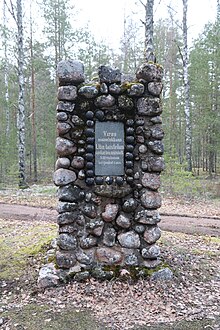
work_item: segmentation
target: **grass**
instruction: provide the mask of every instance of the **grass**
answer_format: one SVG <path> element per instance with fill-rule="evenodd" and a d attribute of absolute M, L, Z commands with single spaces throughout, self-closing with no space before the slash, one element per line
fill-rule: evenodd
<path fill-rule="evenodd" d="M 0 219 L 0 232 L 1 236 L 0 243 L 0 279 L 9 280 L 13 280 L 18 277 L 25 273 L 25 269 L 29 262 L 31 258 L 37 256 L 41 253 L 43 254 L 46 250 L 51 240 L 57 236 L 57 226 L 54 224 L 48 224 L 44 225 L 37 223 L 31 223 L 20 224 L 16 221 L 11 221 L 9 225 L 7 221 Z"/>

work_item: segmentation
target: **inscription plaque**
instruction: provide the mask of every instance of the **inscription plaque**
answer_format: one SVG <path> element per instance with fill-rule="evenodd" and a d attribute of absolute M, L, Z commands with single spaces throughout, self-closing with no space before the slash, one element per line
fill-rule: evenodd
<path fill-rule="evenodd" d="M 111 176 L 124 175 L 124 124 L 120 122 L 96 122 L 95 127 L 95 175 L 102 175 L 107 176 L 105 175 Z"/>

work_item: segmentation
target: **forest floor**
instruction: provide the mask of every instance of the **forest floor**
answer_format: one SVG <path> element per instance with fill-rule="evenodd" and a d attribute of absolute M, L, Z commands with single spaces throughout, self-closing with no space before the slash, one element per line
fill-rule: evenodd
<path fill-rule="evenodd" d="M 156 282 L 146 278 L 135 282 L 125 275 L 118 279 L 102 282 L 91 280 L 82 283 L 70 282 L 54 288 L 44 290 L 40 290 L 37 285 L 37 278 L 40 268 L 45 261 L 45 255 L 51 240 L 57 235 L 56 216 L 56 205 L 57 201 L 53 190 L 49 188 L 42 191 L 35 189 L 23 192 L 14 190 L 8 191 L 0 191 L 0 235 L 0 328 L 7 330 L 23 329 L 32 330 L 59 330 L 120 330 L 134 329 L 139 330 L 187 330 L 220 329 L 220 264 L 219 260 L 220 240 L 220 205 L 219 200 L 185 200 L 173 197 L 163 198 L 163 205 L 160 209 L 162 236 L 159 242 L 163 264 L 171 269 L 174 275 L 172 281 Z"/>

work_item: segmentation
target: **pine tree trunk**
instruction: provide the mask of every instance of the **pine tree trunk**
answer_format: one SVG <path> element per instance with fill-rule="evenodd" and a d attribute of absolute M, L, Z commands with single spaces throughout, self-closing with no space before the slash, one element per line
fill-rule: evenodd
<path fill-rule="evenodd" d="M 183 40 L 184 44 L 183 55 L 183 74 L 184 84 L 185 104 L 184 108 L 185 116 L 185 122 L 186 126 L 185 133 L 185 151 L 187 163 L 186 171 L 192 171 L 192 133 L 191 124 L 190 103 L 190 97 L 188 69 L 188 53 L 187 32 L 187 10 L 188 0 L 183 0 Z"/>
<path fill-rule="evenodd" d="M 19 172 L 19 188 L 27 188 L 25 169 L 25 117 L 24 94 L 24 74 L 23 70 L 24 62 L 23 37 L 23 33 L 22 10 L 22 5 L 21 0 L 17 0 L 17 32 L 18 60 L 18 82 L 19 86 L 18 103 L 17 123 L 18 137 L 18 150 Z"/>

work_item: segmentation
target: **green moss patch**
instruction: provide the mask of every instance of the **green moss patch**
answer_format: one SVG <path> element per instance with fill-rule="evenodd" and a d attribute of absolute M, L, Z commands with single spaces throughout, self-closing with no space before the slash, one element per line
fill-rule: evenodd
<path fill-rule="evenodd" d="M 31 257 L 33 258 L 41 253 L 45 252 L 51 240 L 57 236 L 57 227 L 55 224 L 47 223 L 42 224 L 38 222 L 23 222 L 4 220 L 0 219 L 0 237 L 1 235 L 0 244 L 0 279 L 9 280 L 13 280 L 19 277 L 25 273 L 25 269 L 29 262 Z"/>
<path fill-rule="evenodd" d="M 88 311 L 78 311 L 75 309 L 67 308 L 64 310 L 54 311 L 50 306 L 46 305 L 28 304 L 30 305 L 23 306 L 22 310 L 18 309 L 14 309 L 8 312 L 5 312 L 3 316 L 7 322 L 10 326 L 10 330 L 20 329 L 37 330 L 56 330 L 60 329 L 64 330 L 68 330 L 72 329 L 77 330 L 86 330 L 90 329 L 97 330 L 107 330 L 108 328 L 98 324 L 91 315 Z"/>

